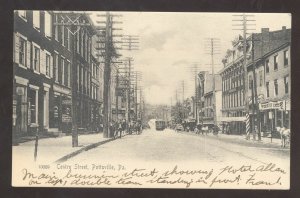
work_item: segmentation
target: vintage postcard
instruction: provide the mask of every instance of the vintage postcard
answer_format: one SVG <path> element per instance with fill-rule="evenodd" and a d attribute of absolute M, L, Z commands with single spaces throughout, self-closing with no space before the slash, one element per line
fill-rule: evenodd
<path fill-rule="evenodd" d="M 14 10 L 13 51 L 13 97 L 12 186 L 25 187 L 128 188 L 238 189 L 289 189 L 290 185 L 291 67 L 291 13 L 265 13 L 131 12 L 24 10 Z"/>

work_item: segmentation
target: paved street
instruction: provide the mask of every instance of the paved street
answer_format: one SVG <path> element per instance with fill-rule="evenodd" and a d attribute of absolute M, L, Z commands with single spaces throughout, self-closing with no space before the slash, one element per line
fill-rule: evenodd
<path fill-rule="evenodd" d="M 119 161 L 120 162 L 137 162 L 139 161 L 152 163 L 159 162 L 186 162 L 193 161 L 202 162 L 223 163 L 236 161 L 252 163 L 259 163 L 266 164 L 271 162 L 279 164 L 288 165 L 289 163 L 289 150 L 280 148 L 265 147 L 262 145 L 256 148 L 255 144 L 251 146 L 238 143 L 229 142 L 219 137 L 206 136 L 183 132 L 178 133 L 169 129 L 162 131 L 148 130 L 143 131 L 142 135 L 128 135 L 121 139 L 105 144 L 86 152 L 84 152 L 68 161 L 74 163 L 78 162 L 83 163 L 85 162 L 90 163 Z"/>

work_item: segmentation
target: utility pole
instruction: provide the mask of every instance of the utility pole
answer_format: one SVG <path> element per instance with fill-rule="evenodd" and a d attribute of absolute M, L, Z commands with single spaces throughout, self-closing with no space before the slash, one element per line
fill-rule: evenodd
<path fill-rule="evenodd" d="M 53 23 L 54 26 L 61 27 L 59 26 L 67 27 L 68 32 L 72 35 L 73 39 L 72 48 L 72 72 L 70 72 L 70 76 L 71 92 L 71 102 L 72 130 L 72 147 L 78 147 L 78 136 L 77 115 L 77 97 L 76 70 L 75 71 L 76 65 L 76 49 L 75 47 L 77 43 L 76 36 L 80 29 L 84 27 L 91 26 L 89 22 L 85 20 L 81 20 L 82 15 L 83 16 L 87 14 L 83 13 L 77 12 L 71 12 L 57 11 L 53 13 L 56 14 L 61 17 L 59 18 L 62 19 L 58 22 Z"/>
<path fill-rule="evenodd" d="M 199 64 L 198 62 L 194 62 L 192 67 L 190 68 L 192 71 L 192 72 L 194 79 L 194 84 L 195 88 L 194 93 L 194 115 L 193 115 L 196 121 L 196 124 L 198 124 L 198 98 L 197 81 L 197 77 L 199 69 Z"/>
<path fill-rule="evenodd" d="M 256 64 L 254 60 L 254 43 L 255 39 L 254 38 L 254 34 L 252 34 L 251 37 L 251 43 L 252 47 L 251 50 L 252 56 L 251 54 L 252 59 L 252 63 L 253 81 L 252 90 L 254 89 L 254 91 L 252 91 L 252 105 L 253 122 L 253 128 L 254 126 L 253 134 L 253 138 L 255 141 L 256 137 L 256 132 L 258 132 L 258 138 L 259 142 L 261 139 L 260 129 L 261 130 L 260 128 L 259 131 L 255 131 L 255 127 L 256 125 L 258 129 L 258 127 L 260 122 L 260 118 L 258 110 L 258 106 L 257 89 L 257 83 L 256 79 L 257 79 L 255 70 L 256 68 Z"/>
<path fill-rule="evenodd" d="M 210 52 L 209 53 L 211 57 L 211 61 L 212 77 L 212 94 L 213 112 L 213 122 L 216 127 L 217 124 L 217 120 L 216 101 L 216 97 L 215 82 L 214 61 L 214 55 L 219 54 L 218 47 L 219 49 L 219 44 L 220 40 L 217 38 L 208 38 L 207 40 L 210 48 Z"/>
<path fill-rule="evenodd" d="M 114 46 L 113 36 L 114 37 L 123 36 L 121 35 L 115 35 L 113 34 L 114 30 L 121 30 L 112 26 L 115 24 L 120 23 L 122 22 L 114 21 L 113 18 L 116 17 L 120 17 L 120 15 L 113 15 L 108 12 L 105 13 L 107 14 L 101 15 L 96 15 L 99 17 L 104 17 L 107 19 L 104 21 L 97 21 L 97 23 L 105 23 L 105 27 L 101 30 L 105 32 L 105 38 L 103 42 L 105 44 L 104 48 L 98 49 L 99 50 L 104 50 L 104 80 L 103 101 L 103 112 L 104 116 L 103 123 L 104 127 L 103 136 L 104 138 L 108 138 L 112 136 L 109 129 L 110 117 L 110 103 L 111 99 L 110 96 L 111 74 L 111 65 L 113 58 L 119 57 L 120 56 L 116 51 L 118 48 Z"/>
<path fill-rule="evenodd" d="M 244 103 L 245 107 L 246 117 L 249 116 L 250 108 L 249 109 L 248 91 L 248 87 L 249 81 L 248 83 L 247 64 L 247 35 L 249 30 L 257 30 L 249 27 L 250 26 L 256 25 L 252 23 L 249 24 L 248 22 L 253 22 L 256 20 L 248 18 L 253 17 L 255 16 L 243 13 L 242 15 L 233 15 L 234 17 L 238 17 L 238 19 L 234 19 L 233 21 L 240 22 L 237 24 L 233 24 L 233 26 L 238 26 L 243 28 L 239 29 L 232 29 L 234 30 L 238 30 L 243 31 L 243 70 L 244 76 L 243 80 L 244 88 Z M 247 133 L 246 139 L 249 139 L 250 135 L 250 123 L 252 123 L 248 118 L 246 121 L 246 135 Z M 254 131 L 253 124 L 252 125 L 252 132 L 254 135 Z"/>

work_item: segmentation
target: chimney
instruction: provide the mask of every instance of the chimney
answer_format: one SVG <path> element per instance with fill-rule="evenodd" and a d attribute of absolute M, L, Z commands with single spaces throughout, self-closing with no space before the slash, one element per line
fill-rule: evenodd
<path fill-rule="evenodd" d="M 282 26 L 282 30 L 286 30 L 286 26 Z"/>

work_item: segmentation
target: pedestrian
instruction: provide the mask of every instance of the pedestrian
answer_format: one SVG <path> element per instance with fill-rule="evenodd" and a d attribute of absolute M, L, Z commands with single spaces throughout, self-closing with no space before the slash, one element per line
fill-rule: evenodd
<path fill-rule="evenodd" d="M 112 136 L 115 140 L 114 127 L 113 122 L 110 122 L 109 128 L 110 130 L 111 138 Z"/>

